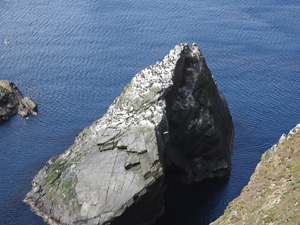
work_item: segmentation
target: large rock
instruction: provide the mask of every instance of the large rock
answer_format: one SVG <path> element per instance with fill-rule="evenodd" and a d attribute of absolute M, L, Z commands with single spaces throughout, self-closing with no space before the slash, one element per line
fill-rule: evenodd
<path fill-rule="evenodd" d="M 17 113 L 26 118 L 30 115 L 29 114 L 37 115 L 37 105 L 33 100 L 28 97 L 23 98 L 22 94 L 19 90 L 14 83 L 6 80 L 0 80 L 0 122 L 7 120 L 13 115 Z"/>
<path fill-rule="evenodd" d="M 222 176 L 227 176 L 231 170 L 230 158 L 232 153 L 234 132 L 230 114 L 225 99 L 217 87 L 216 83 L 210 72 L 198 47 L 194 44 L 191 48 L 186 44 L 181 44 L 176 46 L 163 60 L 137 74 L 125 88 L 121 95 L 115 100 L 103 117 L 81 132 L 74 143 L 66 152 L 49 160 L 47 165 L 36 176 L 33 181 L 33 188 L 27 195 L 25 201 L 39 215 L 51 224 L 151 224 L 163 213 L 164 171 L 176 174 L 175 178 L 184 182 L 198 181 L 207 177 Z"/>

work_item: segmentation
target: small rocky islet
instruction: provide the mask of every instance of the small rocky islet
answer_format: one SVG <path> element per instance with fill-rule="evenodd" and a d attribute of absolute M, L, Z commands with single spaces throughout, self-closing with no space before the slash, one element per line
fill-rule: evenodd
<path fill-rule="evenodd" d="M 10 81 L 6 80 L 0 80 L 0 123 L 7 120 L 12 116 L 16 114 L 18 114 L 26 118 L 28 118 L 30 114 L 37 115 L 37 103 L 30 98 L 28 97 L 23 97 L 22 93 L 20 91 L 14 83 Z"/>
<path fill-rule="evenodd" d="M 234 138 L 234 129 L 231 116 L 225 99 L 218 87 L 215 80 L 206 64 L 205 59 L 197 45 L 178 44 L 174 47 L 164 59 L 136 74 L 120 95 L 111 105 L 104 116 L 85 129 L 80 133 L 71 147 L 63 153 L 50 159 L 45 167 L 38 172 L 32 183 L 33 187 L 24 200 L 34 212 L 50 224 L 97 224 L 124 225 L 153 224 L 164 211 L 165 174 L 167 173 L 176 181 L 186 183 L 197 182 L 207 178 L 222 177 L 229 176 L 231 169 L 231 160 Z"/>

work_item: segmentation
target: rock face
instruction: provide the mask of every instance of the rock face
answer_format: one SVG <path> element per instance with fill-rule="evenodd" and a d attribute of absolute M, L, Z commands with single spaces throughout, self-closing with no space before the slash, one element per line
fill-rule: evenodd
<path fill-rule="evenodd" d="M 286 224 L 299 224 L 300 218 L 300 137 L 300 123 L 295 128 L 290 131 L 288 135 L 282 135 L 278 143 L 273 146 L 262 155 L 261 160 L 258 164 L 247 186 L 242 191 L 240 195 L 229 204 L 223 215 L 211 225 L 222 224 L 220 225 L 228 224 L 232 225 L 249 224 L 271 224 L 275 225 Z"/>
<path fill-rule="evenodd" d="M 23 97 L 21 93 L 14 83 L 11 82 L 6 80 L 0 80 L 0 123 L 3 121 L 7 120 L 13 115 L 17 113 L 22 116 L 27 118 L 30 114 L 37 115 L 37 105 L 33 100 L 28 97 Z"/>
<path fill-rule="evenodd" d="M 176 179 L 186 182 L 198 181 L 207 177 L 226 176 L 230 173 L 231 165 L 230 160 L 232 152 L 234 131 L 230 114 L 225 99 L 217 87 L 216 83 L 210 72 L 198 47 L 194 43 L 191 48 L 186 44 L 181 44 L 176 46 L 162 61 L 139 72 L 125 88 L 121 95 L 115 100 L 103 117 L 81 132 L 74 143 L 66 152 L 49 160 L 47 165 L 36 176 L 33 181 L 33 188 L 27 195 L 25 201 L 39 215 L 51 224 L 117 224 L 128 225 L 153 223 L 163 212 L 164 175 L 168 170 Z"/>

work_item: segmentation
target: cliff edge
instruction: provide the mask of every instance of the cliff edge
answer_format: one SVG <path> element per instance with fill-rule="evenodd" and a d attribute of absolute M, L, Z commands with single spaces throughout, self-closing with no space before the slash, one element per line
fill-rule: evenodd
<path fill-rule="evenodd" d="M 282 135 L 278 143 L 273 146 L 263 154 L 261 160 L 258 164 L 247 186 L 242 191 L 240 195 L 230 203 L 222 216 L 210 225 L 225 224 L 268 224 L 272 225 L 287 224 L 300 224 L 300 123 L 295 128 L 290 131 L 288 135 Z"/>
<path fill-rule="evenodd" d="M 199 181 L 208 177 L 223 176 L 228 176 L 231 169 L 231 158 L 234 133 L 232 121 L 225 98 L 220 92 L 200 50 L 194 43 L 191 48 L 186 44 L 181 44 L 176 46 L 162 61 L 148 67 L 134 76 L 131 82 L 127 84 L 120 96 L 116 99 L 108 109 L 105 115 L 80 133 L 75 142 L 66 152 L 49 160 L 47 164 L 35 177 L 33 181 L 33 189 L 27 194 L 25 202 L 31 206 L 32 210 L 50 224 L 117 224 L 128 225 L 153 223 L 163 212 L 164 174 L 168 171 L 173 174 L 175 179 L 185 182 Z"/>

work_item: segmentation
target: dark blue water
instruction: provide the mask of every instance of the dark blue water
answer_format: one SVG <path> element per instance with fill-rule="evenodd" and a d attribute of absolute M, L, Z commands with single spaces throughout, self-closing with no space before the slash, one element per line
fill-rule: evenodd
<path fill-rule="evenodd" d="M 206 184 L 189 187 L 177 186 L 170 188 L 166 195 L 167 202 L 166 215 L 159 224 L 207 224 L 220 216 L 230 201 L 237 196 L 248 181 L 262 153 L 276 142 L 282 133 L 287 132 L 300 121 L 300 2 L 296 0 L 231 0 L 225 1 L 207 0 L 199 1 L 167 0 L 163 1 L 107 0 L 97 1 L 53 0 L 17 1 L 0 0 L 0 78 L 14 81 L 24 94 L 39 102 L 39 115 L 26 120 L 17 115 L 0 126 L 0 224 L 31 224 L 35 225 L 44 224 L 40 218 L 34 215 L 22 201 L 31 187 L 31 182 L 36 172 L 41 169 L 49 158 L 61 153 L 69 147 L 78 133 L 84 128 L 103 115 L 108 107 L 137 72 L 163 58 L 175 44 L 182 42 L 198 43 L 219 86 L 227 99 L 233 118 L 236 131 L 235 147 L 232 162 L 233 166 L 231 178 L 226 182 L 216 182 L 213 187 Z M 4 37 L 9 41 L 7 48 L 4 43 Z M 177 190 L 187 190 L 181 194 Z"/>

